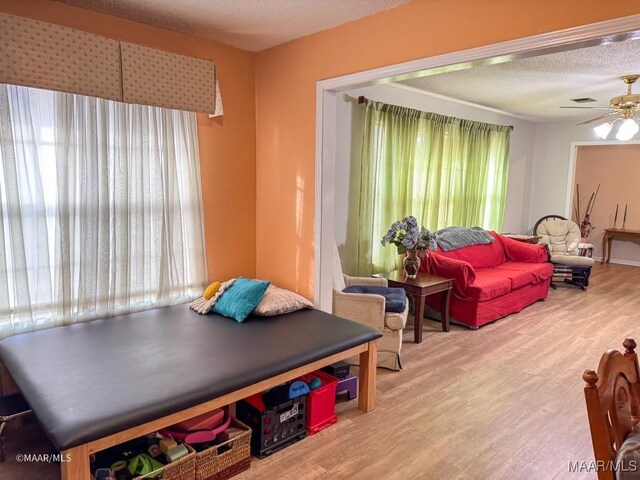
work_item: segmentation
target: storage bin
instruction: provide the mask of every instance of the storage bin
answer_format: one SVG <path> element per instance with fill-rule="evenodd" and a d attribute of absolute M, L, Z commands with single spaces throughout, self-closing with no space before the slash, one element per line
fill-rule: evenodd
<path fill-rule="evenodd" d="M 196 457 L 196 453 L 189 445 L 185 444 L 190 453 L 186 456 L 174 462 L 166 464 L 163 468 L 154 471 L 134 478 L 134 480 L 162 479 L 163 480 L 195 480 Z M 161 474 L 154 477 L 152 477 L 159 473 Z"/>
<path fill-rule="evenodd" d="M 243 430 L 239 435 L 225 442 L 211 447 L 201 452 L 196 452 L 196 457 L 195 480 L 226 480 L 250 468 L 251 460 L 250 444 L 252 431 L 247 425 L 232 417 L 230 425 Z"/>
<path fill-rule="evenodd" d="M 299 378 L 308 384 L 314 376 L 322 381 L 322 386 L 310 391 L 308 395 L 306 425 L 306 429 L 309 434 L 314 434 L 336 422 L 337 418 L 335 411 L 336 387 L 338 382 L 337 378 L 322 371 L 316 371 Z"/>
<path fill-rule="evenodd" d="M 286 401 L 272 408 L 267 409 L 262 399 L 262 394 L 257 394 L 240 401 L 236 404 L 236 417 L 250 427 L 252 431 L 251 442 L 252 453 L 259 458 L 263 458 L 306 437 L 307 431 L 305 427 L 307 404 L 307 395 Z"/>

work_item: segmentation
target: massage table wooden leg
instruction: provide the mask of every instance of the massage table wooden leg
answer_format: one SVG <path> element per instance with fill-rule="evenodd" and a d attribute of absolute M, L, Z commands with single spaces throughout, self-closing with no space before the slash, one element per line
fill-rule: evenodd
<path fill-rule="evenodd" d="M 374 340 L 368 343 L 368 349 L 360 353 L 359 362 L 359 386 L 358 405 L 359 409 L 365 412 L 371 411 L 375 409 L 376 395 L 376 378 L 377 356 L 377 345 Z"/>
<path fill-rule="evenodd" d="M 86 444 L 66 450 L 62 452 L 61 467 L 61 480 L 88 480 L 91 478 L 88 445 Z"/>

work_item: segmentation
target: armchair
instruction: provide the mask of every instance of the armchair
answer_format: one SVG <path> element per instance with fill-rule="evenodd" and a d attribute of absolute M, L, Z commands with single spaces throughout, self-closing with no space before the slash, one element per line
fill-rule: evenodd
<path fill-rule="evenodd" d="M 376 286 L 387 287 L 387 280 L 382 278 L 368 277 L 353 277 L 343 274 L 342 267 L 337 247 L 334 243 L 333 284 L 333 314 L 354 321 L 367 325 L 380 331 L 383 335 L 378 341 L 378 361 L 377 366 L 395 370 L 402 369 L 400 354 L 402 343 L 402 334 L 407 322 L 408 304 L 403 313 L 385 312 L 385 296 L 372 294 L 346 293 L 342 291 L 349 286 Z M 349 359 L 349 363 L 357 364 L 358 358 Z"/>
<path fill-rule="evenodd" d="M 549 260 L 554 266 L 554 277 L 564 277 L 564 282 L 577 286 L 584 290 L 589 286 L 589 280 L 594 259 L 581 253 L 593 249 L 593 245 L 580 242 L 580 229 L 576 223 L 558 215 L 548 215 L 537 221 L 534 227 L 534 233 L 540 237 L 539 243 L 547 247 L 549 254 Z M 557 288 L 553 282 L 551 288 Z"/>

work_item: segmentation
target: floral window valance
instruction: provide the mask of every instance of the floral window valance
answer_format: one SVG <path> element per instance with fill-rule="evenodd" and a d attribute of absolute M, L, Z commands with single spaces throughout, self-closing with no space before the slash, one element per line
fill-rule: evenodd
<path fill-rule="evenodd" d="M 0 14 L 0 83 L 20 85 L 92 96 L 125 102 L 219 115 L 223 114 L 222 103 L 214 61 L 180 55 L 124 42 L 49 23 L 8 14 Z"/>

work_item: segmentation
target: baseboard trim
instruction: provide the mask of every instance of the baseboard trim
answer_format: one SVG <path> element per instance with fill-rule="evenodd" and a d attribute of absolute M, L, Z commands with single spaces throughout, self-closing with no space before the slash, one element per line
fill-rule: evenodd
<path fill-rule="evenodd" d="M 611 263 L 630 266 L 635 266 L 640 267 L 640 261 L 627 260 L 611 258 L 610 263 Z M 594 261 L 595 260 L 599 262 L 603 259 L 600 257 L 594 257 Z"/>

